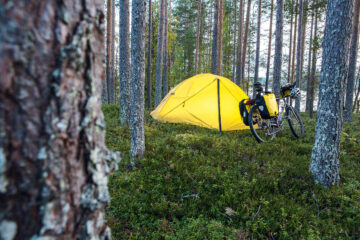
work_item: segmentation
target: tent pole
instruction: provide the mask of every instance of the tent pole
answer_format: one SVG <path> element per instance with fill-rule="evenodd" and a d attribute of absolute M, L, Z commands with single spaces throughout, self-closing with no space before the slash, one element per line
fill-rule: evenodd
<path fill-rule="evenodd" d="M 222 132 L 221 121 L 221 117 L 220 102 L 220 81 L 218 77 L 217 82 L 217 88 L 218 104 L 218 110 L 219 126 L 219 131 Z"/>

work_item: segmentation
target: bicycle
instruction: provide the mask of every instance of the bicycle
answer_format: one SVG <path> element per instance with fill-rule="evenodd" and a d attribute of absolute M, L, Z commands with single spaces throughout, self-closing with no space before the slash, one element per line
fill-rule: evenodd
<path fill-rule="evenodd" d="M 301 137 L 305 133 L 303 123 L 299 114 L 294 107 L 289 104 L 289 99 L 296 99 L 300 94 L 300 90 L 295 87 L 295 83 L 286 85 L 281 88 L 280 98 L 276 99 L 274 94 L 270 92 L 266 92 L 263 95 L 263 89 L 260 83 L 255 83 L 254 86 L 257 93 L 255 99 L 244 100 L 240 102 L 240 110 L 245 124 L 249 126 L 251 131 L 255 138 L 259 143 L 268 141 L 274 139 L 277 133 L 283 130 L 284 126 L 284 121 L 287 120 L 293 135 L 297 138 Z M 279 112 L 279 108 L 278 104 L 282 99 L 284 103 Z"/>

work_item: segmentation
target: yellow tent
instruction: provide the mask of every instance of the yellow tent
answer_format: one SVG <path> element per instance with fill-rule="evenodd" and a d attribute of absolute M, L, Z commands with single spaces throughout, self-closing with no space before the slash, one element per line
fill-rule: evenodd
<path fill-rule="evenodd" d="M 182 82 L 172 89 L 165 97 L 158 106 L 151 114 L 153 118 L 160 121 L 176 123 L 186 123 L 208 128 L 215 129 L 222 131 L 226 131 L 248 129 L 243 122 L 239 110 L 239 102 L 248 97 L 238 86 L 227 78 L 211 74 L 199 74 Z"/>

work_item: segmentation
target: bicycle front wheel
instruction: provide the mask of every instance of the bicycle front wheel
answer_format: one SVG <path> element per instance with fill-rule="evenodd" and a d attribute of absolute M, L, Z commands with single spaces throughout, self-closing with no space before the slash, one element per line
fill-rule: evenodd
<path fill-rule="evenodd" d="M 271 123 L 271 119 L 263 119 L 260 114 L 260 112 L 257 106 L 253 106 L 250 111 L 249 115 L 248 116 L 248 120 L 250 129 L 255 138 L 259 143 L 264 142 L 266 142 L 273 139 L 275 136 L 274 128 Z"/>
<path fill-rule="evenodd" d="M 286 111 L 287 111 L 287 115 L 288 121 L 291 131 L 296 138 L 298 138 L 302 136 L 305 132 L 303 123 L 299 113 L 297 111 L 294 107 L 290 106 L 289 105 Z"/>

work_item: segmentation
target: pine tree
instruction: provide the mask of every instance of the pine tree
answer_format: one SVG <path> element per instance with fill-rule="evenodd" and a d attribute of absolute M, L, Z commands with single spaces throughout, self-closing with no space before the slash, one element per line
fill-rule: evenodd
<path fill-rule="evenodd" d="M 120 19 L 119 34 L 119 56 L 120 54 L 119 63 L 120 87 L 120 122 L 123 124 L 128 122 L 130 113 L 129 110 L 130 92 L 130 50 L 129 41 L 130 37 L 129 18 L 129 0 L 120 0 L 119 15 Z"/>
<path fill-rule="evenodd" d="M 202 0 L 198 0 L 198 8 L 197 25 L 197 29 L 196 46 L 195 63 L 195 74 L 199 73 L 198 72 L 199 55 L 200 41 L 201 23 L 201 14 L 202 4 Z"/>
<path fill-rule="evenodd" d="M 357 56 L 358 46 L 358 40 L 359 16 L 360 0 L 355 0 L 354 14 L 352 26 L 352 34 L 350 50 L 349 69 L 349 70 L 346 87 L 346 99 L 345 103 L 344 120 L 346 122 L 351 122 L 352 120 L 353 99 L 354 95 L 354 83 L 356 67 Z"/>
<path fill-rule="evenodd" d="M 106 96 L 107 103 L 110 103 L 111 101 L 111 95 L 110 91 L 111 79 L 112 75 L 111 74 L 111 49 L 112 29 L 112 1 L 114 0 L 107 0 L 107 21 L 106 40 L 106 90 L 107 98 Z"/>
<path fill-rule="evenodd" d="M 237 0 L 235 0 L 234 7 L 234 27 L 233 44 L 233 62 L 232 77 L 232 81 L 235 82 L 236 82 L 236 58 L 237 52 L 236 54 L 236 49 L 237 43 L 236 45 L 237 29 Z"/>
<path fill-rule="evenodd" d="M 164 8 L 164 37 L 163 35 L 164 43 L 164 49 L 163 54 L 164 52 L 163 60 L 164 64 L 163 69 L 163 96 L 167 96 L 166 95 L 168 91 L 168 0 L 163 0 L 165 1 Z"/>
<path fill-rule="evenodd" d="M 293 0 L 291 0 L 290 17 L 290 33 L 289 50 L 288 68 L 288 80 L 287 78 L 288 84 L 291 80 L 291 70 L 292 50 L 292 45 L 293 27 L 293 21 L 294 11 Z"/>
<path fill-rule="evenodd" d="M 109 199 L 106 174 L 111 170 L 106 160 L 108 152 L 105 146 L 104 118 L 102 113 L 100 100 L 102 81 L 105 76 L 103 64 L 104 60 L 102 52 L 104 47 L 103 17 L 103 4 L 103 0 L 66 0 L 50 2 L 46 0 L 17 0 L 12 7 L 4 11 L 4 0 L 0 4 L 0 28 L 2 32 L 0 39 L 1 52 L 0 57 L 0 70 L 1 74 L 0 89 L 0 207 L 1 239 L 110 239 L 110 229 L 105 226 L 105 207 Z M 64 19 L 56 14 L 60 9 L 68 11 L 71 15 L 64 25 Z M 57 30 L 61 32 L 60 39 Z"/>
<path fill-rule="evenodd" d="M 163 70 L 164 42 L 164 26 L 165 0 L 160 0 L 159 21 L 158 34 L 157 51 L 156 72 L 155 93 L 155 104 L 154 109 L 158 106 L 161 101 L 162 97 L 162 83 L 163 79 L 162 78 L 163 74 Z"/>
<path fill-rule="evenodd" d="M 132 0 L 132 4 L 131 41 L 131 72 L 130 95 L 130 136 L 131 140 L 130 149 L 130 154 L 133 158 L 132 163 L 135 163 L 136 158 L 142 158 L 144 155 L 145 147 L 144 124 L 144 96 L 145 74 L 145 27 L 146 5 L 145 0 Z"/>
<path fill-rule="evenodd" d="M 257 32 L 256 49 L 255 69 L 254 79 L 254 83 L 258 81 L 259 62 L 260 54 L 260 38 L 261 20 L 261 7 L 262 1 L 260 0 L 258 0 L 258 17 Z M 255 89 L 256 88 L 253 88 L 253 96 L 254 98 L 256 94 Z"/>
<path fill-rule="evenodd" d="M 294 32 L 293 42 L 292 45 L 293 45 L 292 58 L 291 76 L 290 82 L 294 82 L 295 74 L 295 63 L 296 49 L 297 31 L 298 23 L 297 25 L 298 17 L 298 12 L 299 0 L 296 0 L 295 11 L 295 15 Z"/>
<path fill-rule="evenodd" d="M 243 75 L 242 64 L 243 66 L 242 57 L 242 52 L 243 34 L 243 16 L 244 0 L 240 0 L 239 15 L 239 22 L 238 41 L 237 60 L 236 82 L 236 83 L 239 87 L 240 85 L 240 83 L 243 82 Z"/>
<path fill-rule="evenodd" d="M 251 1 L 252 0 L 248 0 L 247 9 L 246 22 L 245 26 L 244 39 L 242 55 L 242 67 L 240 79 L 243 81 L 243 78 L 245 66 L 245 62 L 247 49 L 248 37 L 249 29 L 250 19 Z M 242 83 L 243 85 L 243 82 Z"/>
<path fill-rule="evenodd" d="M 273 10 L 273 1 L 275 0 L 271 0 L 270 20 L 269 33 L 268 51 L 267 62 L 266 80 L 265 85 L 265 91 L 268 91 L 268 87 L 270 71 L 271 52 L 271 48 L 272 34 Z M 290 41 L 291 43 L 291 40 Z"/>
<path fill-rule="evenodd" d="M 152 27 L 152 0 L 149 0 L 149 12 L 148 17 L 149 15 L 148 24 L 148 43 L 147 62 L 147 108 L 149 109 L 151 108 L 152 98 L 152 36 L 153 32 Z"/>
<path fill-rule="evenodd" d="M 302 59 L 301 57 L 302 53 L 302 49 L 303 29 L 304 31 L 303 24 L 303 19 L 304 13 L 303 9 L 304 1 L 306 0 L 300 0 L 299 5 L 299 12 L 298 31 L 297 45 L 296 60 L 296 87 L 300 88 L 301 79 L 302 73 Z M 295 107 L 298 112 L 300 112 L 300 97 L 296 99 L 296 102 Z"/>
<path fill-rule="evenodd" d="M 315 140 L 312 152 L 310 167 L 310 171 L 317 183 L 327 187 L 335 184 L 340 181 L 339 170 L 340 144 L 342 135 L 343 115 L 343 101 L 344 85 L 347 74 L 347 64 L 349 49 L 349 44 L 351 29 L 353 1 L 343 0 L 328 1 L 326 13 L 326 20 L 323 47 L 322 69 L 319 93 L 319 104 L 317 114 L 317 119 L 315 133 Z"/>
<path fill-rule="evenodd" d="M 311 85 L 311 56 L 312 50 L 313 36 L 314 18 L 314 8 L 312 8 L 311 26 L 310 34 L 310 38 L 309 42 L 310 42 L 308 59 L 308 63 L 307 86 L 306 103 L 306 111 L 309 111 L 310 109 Z"/>
<path fill-rule="evenodd" d="M 274 68 L 273 87 L 273 91 L 278 99 L 280 96 L 280 85 L 281 75 L 282 55 L 283 34 L 283 0 L 277 0 L 277 6 L 276 25 L 276 29 L 275 50 Z"/>

